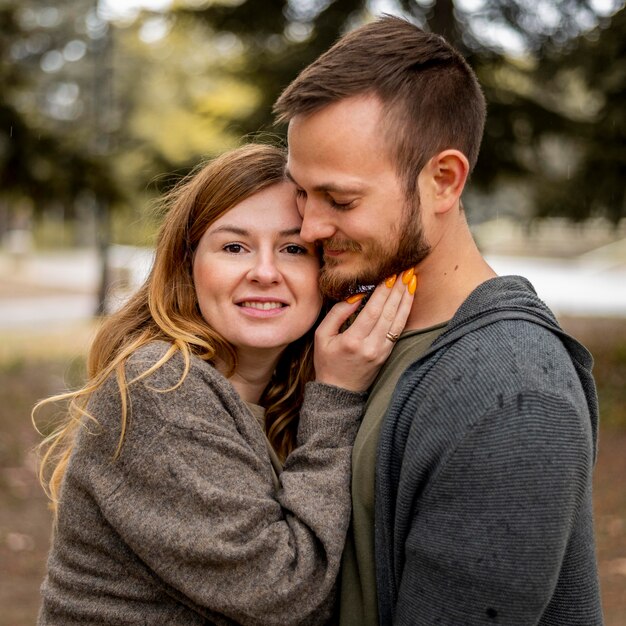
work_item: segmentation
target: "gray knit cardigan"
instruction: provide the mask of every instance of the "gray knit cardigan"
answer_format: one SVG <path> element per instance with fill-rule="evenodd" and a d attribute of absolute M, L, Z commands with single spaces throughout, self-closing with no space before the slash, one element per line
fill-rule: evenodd
<path fill-rule="evenodd" d="M 592 471 L 596 454 L 598 415 L 596 392 L 591 372 L 592 358 L 585 348 L 565 334 L 525 278 L 500 276 L 482 284 L 468 297 L 430 351 L 409 367 L 400 380 L 381 431 L 378 452 L 376 498 L 376 562 L 380 621 L 382 625 L 467 626 L 498 624 L 509 626 L 599 626 L 602 622 L 592 518 Z"/>
<path fill-rule="evenodd" d="M 58 521 L 49 558 L 39 625 L 143 624 L 147 625 L 244 624 L 324 624 L 330 609 L 350 512 L 349 486 L 351 449 L 366 396 L 318 383 L 308 383 L 300 417 L 297 449 L 287 458 L 276 493 L 264 432 L 229 382 L 207 363 L 195 357 L 185 381 L 175 389 L 184 367 L 180 354 L 150 376 L 130 386 L 130 417 L 120 457 L 113 459 L 120 432 L 120 397 L 112 378 L 93 396 L 88 407 L 98 424 L 87 421 L 80 434 L 62 486 Z M 126 365 L 129 380 L 145 371 L 161 357 L 169 345 L 157 341 L 139 350 Z"/>

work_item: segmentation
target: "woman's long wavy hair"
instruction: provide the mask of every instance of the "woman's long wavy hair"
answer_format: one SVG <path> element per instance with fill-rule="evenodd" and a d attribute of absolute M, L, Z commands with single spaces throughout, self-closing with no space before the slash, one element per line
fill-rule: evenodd
<path fill-rule="evenodd" d="M 178 352 L 183 356 L 185 366 L 177 386 L 181 384 L 189 369 L 191 354 L 213 363 L 219 361 L 229 376 L 237 369 L 237 355 L 232 345 L 206 323 L 199 310 L 192 274 L 193 258 L 200 239 L 209 226 L 236 205 L 262 189 L 285 180 L 286 155 L 282 148 L 263 144 L 249 144 L 227 153 L 201 166 L 163 197 L 163 205 L 167 212 L 158 235 L 154 264 L 146 281 L 134 296 L 119 310 L 107 318 L 99 329 L 90 348 L 87 364 L 88 382 L 79 390 L 57 395 L 40 402 L 34 407 L 33 416 L 41 405 L 63 400 L 69 404 L 60 424 L 39 446 L 41 458 L 39 473 L 40 480 L 51 501 L 51 507 L 56 512 L 63 478 L 79 430 L 86 420 L 94 420 L 86 408 L 90 397 L 112 374 L 116 377 L 121 399 L 121 432 L 115 457 L 121 452 L 128 418 L 128 386 L 159 368 Z M 312 354 L 313 332 L 312 328 L 307 334 L 289 346 L 282 354 L 273 376 L 259 402 L 266 408 L 266 433 L 272 446 L 283 461 L 295 445 L 298 412 L 302 402 L 305 383 L 314 378 Z M 125 361 L 140 347 L 154 340 L 164 340 L 172 345 L 159 362 L 134 380 L 126 380 Z"/>

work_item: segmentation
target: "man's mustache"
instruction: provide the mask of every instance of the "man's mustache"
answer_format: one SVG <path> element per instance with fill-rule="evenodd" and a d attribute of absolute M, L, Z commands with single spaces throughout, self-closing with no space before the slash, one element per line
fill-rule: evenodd
<path fill-rule="evenodd" d="M 321 247 L 322 251 L 329 250 L 340 252 L 357 252 L 361 251 L 361 245 L 355 241 L 347 239 L 332 238 L 319 241 L 318 245 Z"/>

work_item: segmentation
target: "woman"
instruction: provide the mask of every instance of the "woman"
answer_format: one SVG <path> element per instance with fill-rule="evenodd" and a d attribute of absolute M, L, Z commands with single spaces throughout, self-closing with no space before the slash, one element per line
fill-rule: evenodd
<path fill-rule="evenodd" d="M 55 532 L 44 583 L 39 624 L 259 624 L 324 623 L 328 617 L 350 511 L 349 486 L 350 453 L 367 388 L 393 345 L 388 334 L 402 331 L 413 298 L 400 281 L 379 286 L 352 326 L 341 334 L 338 329 L 357 308 L 358 297 L 336 305 L 317 328 L 315 369 L 312 354 L 313 328 L 323 304 L 317 286 L 319 262 L 315 247 L 301 240 L 294 185 L 284 179 L 285 155 L 279 148 L 250 144 L 210 162 L 167 197 L 169 210 L 159 235 L 153 272 L 135 297 L 106 321 L 96 337 L 89 356 L 87 386 L 64 397 L 71 399 L 68 420 L 48 440 L 41 471 L 56 512 Z"/>

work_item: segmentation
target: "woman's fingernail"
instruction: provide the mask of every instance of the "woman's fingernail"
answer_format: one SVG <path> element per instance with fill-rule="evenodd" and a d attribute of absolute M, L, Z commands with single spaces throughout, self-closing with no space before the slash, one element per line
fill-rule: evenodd
<path fill-rule="evenodd" d="M 393 275 L 387 278 L 384 282 L 387 288 L 392 288 L 396 281 L 396 274 L 393 274 Z"/>
<path fill-rule="evenodd" d="M 402 275 L 402 280 L 403 284 L 407 285 L 414 275 L 414 268 L 410 268 L 406 270 L 405 270 Z"/>
<path fill-rule="evenodd" d="M 407 287 L 409 294 L 414 295 L 417 288 L 418 281 L 417 279 L 417 275 L 414 274 L 411 278 L 409 282 Z"/>
<path fill-rule="evenodd" d="M 365 294 L 363 293 L 359 293 L 349 296 L 345 301 L 349 304 L 353 304 L 357 302 L 363 298 Z"/>

